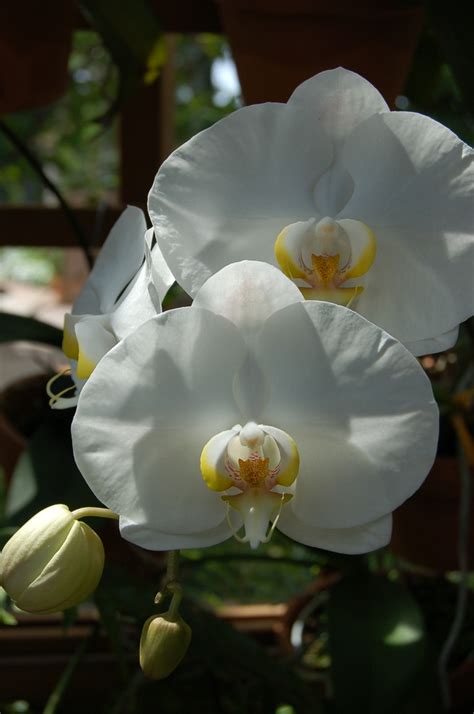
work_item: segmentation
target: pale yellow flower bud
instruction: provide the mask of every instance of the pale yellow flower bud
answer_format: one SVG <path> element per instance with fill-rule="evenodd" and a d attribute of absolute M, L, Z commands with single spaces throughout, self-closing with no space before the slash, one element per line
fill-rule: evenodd
<path fill-rule="evenodd" d="M 145 675 L 150 678 L 156 680 L 165 678 L 175 670 L 185 655 L 189 646 L 192 634 L 191 629 L 177 613 L 172 613 L 171 609 L 162 615 L 154 615 L 147 619 L 143 627 L 140 643 L 140 665 Z"/>
<path fill-rule="evenodd" d="M 24 526 L 20 528 L 6 544 L 0 556 L 0 583 L 18 607 L 29 612 L 48 613 L 64 610 L 83 601 L 97 586 L 102 574 L 104 562 L 104 552 L 102 542 L 95 532 L 86 524 L 78 521 L 65 505 L 57 504 L 44 509 L 31 518 Z"/>

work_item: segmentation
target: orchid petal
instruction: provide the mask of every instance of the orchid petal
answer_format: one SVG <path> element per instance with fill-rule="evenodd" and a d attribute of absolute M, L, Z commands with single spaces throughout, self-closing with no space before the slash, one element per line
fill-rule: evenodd
<path fill-rule="evenodd" d="M 121 516 L 119 521 L 120 531 L 123 538 L 143 548 L 151 550 L 176 550 L 188 548 L 197 548 L 213 546 L 226 540 L 232 535 L 226 518 L 216 526 L 207 530 L 200 530 L 195 533 L 188 533 L 184 534 L 180 532 L 176 534 L 161 532 L 148 523 L 142 524 L 136 524 L 128 519 Z"/>
<path fill-rule="evenodd" d="M 321 215 L 335 216 L 341 212 L 344 207 L 349 201 L 354 191 L 355 184 L 353 178 L 341 163 L 334 163 L 320 178 L 315 185 L 313 193 L 313 199 L 317 212 Z"/>
<path fill-rule="evenodd" d="M 470 290 L 467 282 L 461 286 L 448 285 L 440 274 L 430 266 L 430 260 L 426 259 L 405 242 L 398 240 L 397 231 L 377 227 L 377 257 L 374 267 L 364 278 L 365 289 L 358 299 L 357 311 L 373 323 L 380 325 L 401 342 L 408 345 L 419 340 L 431 340 L 437 336 L 454 329 L 457 323 L 456 313 L 460 315 L 457 306 L 466 303 L 466 298 Z M 418 239 L 413 231 L 406 231 L 414 243 Z M 460 296 L 464 287 L 465 295 Z"/>
<path fill-rule="evenodd" d="M 290 304 L 304 301 L 297 287 L 276 268 L 265 263 L 253 261 L 241 261 L 227 266 L 209 279 L 196 295 L 193 305 L 224 316 L 236 325 L 242 333 L 250 336 L 258 332 L 271 314 Z"/>
<path fill-rule="evenodd" d="M 356 554 L 371 552 L 385 546 L 390 542 L 392 527 L 392 518 L 391 514 L 383 516 L 377 520 L 354 527 L 344 528 L 321 528 L 302 521 L 295 515 L 291 503 L 282 510 L 278 524 L 278 529 L 291 538 L 306 545 L 339 553 Z"/>
<path fill-rule="evenodd" d="M 361 285 L 354 287 L 327 288 L 326 290 L 322 288 L 300 288 L 303 297 L 308 300 L 315 300 L 328 301 L 344 307 L 351 307 L 360 294 L 361 295 L 364 289 Z"/>
<path fill-rule="evenodd" d="M 203 446 L 226 425 L 237 423 L 239 416 L 231 394 L 234 374 L 245 359 L 246 347 L 235 326 L 221 316 L 193 307 L 169 311 L 145 323 L 127 337 L 102 359 L 82 391 L 72 429 L 76 461 L 84 477 L 99 499 L 136 526 L 138 533 L 150 529 L 158 533 L 155 547 L 161 547 L 160 533 L 190 535 L 209 531 L 219 526 L 225 518 L 225 506 L 218 494 L 208 489 L 201 476 L 199 462 Z"/>
<path fill-rule="evenodd" d="M 155 302 L 153 293 L 149 292 L 150 278 L 150 272 L 147 265 L 144 263 L 139 270 L 115 306 L 109 317 L 111 326 L 118 340 L 122 339 L 129 334 L 141 324 L 154 316 L 161 311 L 160 304 Z"/>
<path fill-rule="evenodd" d="M 382 96 L 372 84 L 356 73 L 341 68 L 324 71 L 309 79 L 298 86 L 290 97 L 288 104 L 302 111 L 311 111 L 314 120 L 334 142 L 343 142 L 349 133 L 360 123 L 374 114 L 388 112 L 388 107 Z"/>
<path fill-rule="evenodd" d="M 139 208 L 128 206 L 114 225 L 97 258 L 84 289 L 74 304 L 74 314 L 81 314 L 89 313 L 94 314 L 109 312 L 123 289 L 136 273 L 143 260 L 144 252 L 144 236 L 146 229 L 146 221 L 143 213 Z"/>
<path fill-rule="evenodd" d="M 318 179 L 332 163 L 332 148 L 323 133 L 315 131 L 314 115 L 289 105 L 271 103 L 245 107 L 197 135 L 173 153 L 162 165 L 150 192 L 148 205 L 158 243 L 171 270 L 185 290 L 193 296 L 209 276 L 227 264 L 244 259 L 263 260 L 274 264 L 273 245 L 276 237 L 284 226 L 311 217 L 314 213 L 312 190 Z"/>
<path fill-rule="evenodd" d="M 431 339 L 420 340 L 413 342 L 406 342 L 405 345 L 408 350 L 415 356 L 421 356 L 445 351 L 453 347 L 457 341 L 459 333 L 459 327 L 456 328 Z"/>
<path fill-rule="evenodd" d="M 472 314 L 474 306 L 474 283 L 472 279 L 474 207 L 472 188 L 474 181 L 474 153 L 450 131 L 433 120 L 417 114 L 396 112 L 371 118 L 357 128 L 347 141 L 342 156 L 345 166 L 357 179 L 353 196 L 344 209 L 343 216 L 356 218 L 370 225 L 378 239 L 378 254 L 376 264 L 370 272 L 365 294 L 358 304 L 358 311 L 369 319 L 381 325 L 404 343 L 431 339 L 449 331 Z"/>
<path fill-rule="evenodd" d="M 75 326 L 75 331 L 79 347 L 76 375 L 78 379 L 88 379 L 98 363 L 108 351 L 113 348 L 118 341 L 110 329 L 107 318 L 102 316 L 84 316 L 79 319 Z"/>
<path fill-rule="evenodd" d="M 326 303 L 305 302 L 288 306 L 269 318 L 261 334 L 258 354 L 260 363 L 270 385 L 269 394 L 261 419 L 283 429 L 294 438 L 300 454 L 300 467 L 292 507 L 295 514 L 302 522 L 324 528 L 347 528 L 378 519 L 398 506 L 418 488 L 432 465 L 437 445 L 438 414 L 428 378 L 410 353 L 389 335 L 350 310 Z"/>
<path fill-rule="evenodd" d="M 146 258 L 151 274 L 153 284 L 157 292 L 160 306 L 170 287 L 174 284 L 175 279 L 169 268 L 157 243 L 152 246 L 154 235 L 153 229 L 149 229 L 146 233 L 145 238 L 145 252 Z"/>

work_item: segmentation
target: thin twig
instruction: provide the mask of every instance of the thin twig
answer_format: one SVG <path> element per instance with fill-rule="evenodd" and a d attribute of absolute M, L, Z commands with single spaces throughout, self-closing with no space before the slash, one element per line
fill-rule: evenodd
<path fill-rule="evenodd" d="M 43 183 L 56 197 L 70 225 L 79 246 L 83 252 L 90 268 L 93 266 L 93 257 L 89 245 L 82 227 L 73 210 L 57 187 L 45 173 L 39 160 L 32 151 L 2 119 L 0 119 L 0 129 L 10 141 L 28 162 L 31 167 L 37 174 Z"/>
<path fill-rule="evenodd" d="M 469 587 L 469 561 L 468 552 L 470 517 L 470 470 L 463 447 L 459 443 L 458 452 L 458 459 L 460 475 L 460 497 L 458 543 L 458 564 L 460 575 L 455 612 L 449 633 L 443 645 L 438 662 L 438 671 L 443 705 L 446 710 L 450 709 L 452 702 L 448 670 L 449 661 L 451 654 L 460 634 L 465 617 Z"/>

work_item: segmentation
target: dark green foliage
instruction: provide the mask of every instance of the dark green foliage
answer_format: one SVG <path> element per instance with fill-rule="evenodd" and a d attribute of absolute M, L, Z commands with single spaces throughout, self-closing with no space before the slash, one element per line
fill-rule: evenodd
<path fill-rule="evenodd" d="M 5 313 L 0 313 L 0 342 L 22 340 L 40 342 L 60 347 L 62 343 L 62 331 L 48 324 L 44 323 L 32 318 Z"/>
<path fill-rule="evenodd" d="M 432 654 L 421 610 L 407 589 L 399 582 L 393 582 L 385 577 L 361 571 L 349 574 L 331 590 L 328 607 L 329 627 L 329 645 L 332 663 L 331 674 L 334 696 L 331 711 L 336 714 L 436 714 L 441 710 Z"/>

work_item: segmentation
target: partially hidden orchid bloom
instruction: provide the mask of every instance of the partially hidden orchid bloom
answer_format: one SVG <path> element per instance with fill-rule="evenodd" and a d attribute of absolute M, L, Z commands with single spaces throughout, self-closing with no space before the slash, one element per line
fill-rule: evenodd
<path fill-rule="evenodd" d="M 391 533 L 391 512 L 418 488 L 432 465 L 437 444 L 438 412 L 427 376 L 407 349 L 388 334 L 348 308 L 325 302 L 305 301 L 299 289 L 275 267 L 260 262 L 247 261 L 227 266 L 208 280 L 198 292 L 192 307 L 172 310 L 152 318 L 119 343 L 99 363 L 81 393 L 72 429 L 75 459 L 87 483 L 102 502 L 119 514 L 122 537 L 145 548 L 161 550 L 214 545 L 234 535 L 255 547 L 269 539 L 275 526 L 292 538 L 306 544 L 344 553 L 366 552 L 387 544 Z"/>
<path fill-rule="evenodd" d="M 262 260 L 277 265 L 301 290 L 305 298 L 327 300 L 351 307 L 404 343 L 413 354 L 420 355 L 449 348 L 456 342 L 459 323 L 472 314 L 474 302 L 474 152 L 448 129 L 428 117 L 413 112 L 391 112 L 379 92 L 359 75 L 341 68 L 320 73 L 297 87 L 287 104 L 267 103 L 243 108 L 197 135 L 172 154 L 160 168 L 149 196 L 149 209 L 159 245 L 179 283 L 193 296 L 209 276 L 227 264 L 244 259 Z"/>
<path fill-rule="evenodd" d="M 135 207 L 128 207 L 114 225 L 99 254 L 94 266 L 82 291 L 73 306 L 72 313 L 65 316 L 63 351 L 70 361 L 76 396 L 62 397 L 50 390 L 51 404 L 54 408 L 68 408 L 77 404 L 78 395 L 98 362 L 111 348 L 138 326 L 161 311 L 161 302 L 174 280 L 158 246 L 152 245 L 153 231 L 147 229 L 145 217 L 142 211 Z"/>

